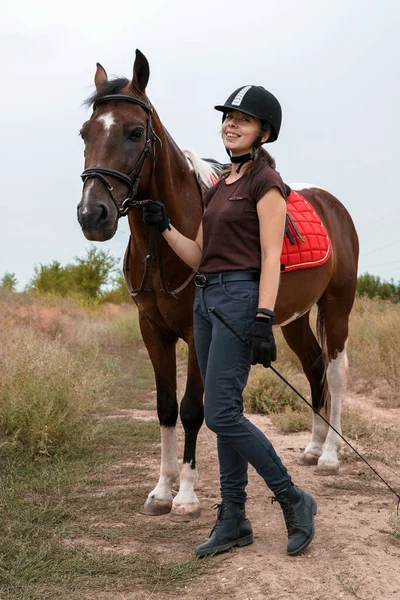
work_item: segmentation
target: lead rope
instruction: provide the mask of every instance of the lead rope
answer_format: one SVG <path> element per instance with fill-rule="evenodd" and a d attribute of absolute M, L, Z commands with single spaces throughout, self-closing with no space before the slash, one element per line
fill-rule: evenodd
<path fill-rule="evenodd" d="M 318 410 L 313 407 L 311 403 L 306 400 L 278 371 L 271 365 L 270 367 L 273 372 L 287 385 L 312 409 L 314 413 L 318 415 L 358 456 L 375 474 L 389 489 L 398 499 L 397 508 L 397 514 L 399 513 L 400 499 L 400 494 L 396 492 L 393 488 L 365 458 L 348 442 L 344 436 L 340 433 L 322 416 Z M 208 308 L 208 312 L 215 315 L 234 335 L 249 347 L 251 347 L 251 345 L 213 306 Z"/>

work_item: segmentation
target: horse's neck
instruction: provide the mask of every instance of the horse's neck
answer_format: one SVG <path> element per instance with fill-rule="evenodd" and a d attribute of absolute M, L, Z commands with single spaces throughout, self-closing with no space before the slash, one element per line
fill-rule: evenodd
<path fill-rule="evenodd" d="M 155 142 L 156 158 L 153 175 L 147 189 L 140 194 L 141 198 L 156 201 L 161 201 L 165 206 L 172 223 L 180 232 L 192 239 L 195 237 L 202 216 L 202 196 L 195 172 L 190 169 L 186 157 L 157 118 L 155 131 L 162 144 L 161 150 L 157 141 Z M 132 235 L 136 239 L 138 247 L 146 245 L 149 231 L 143 228 L 143 223 L 140 211 L 132 211 L 129 218 Z"/>
<path fill-rule="evenodd" d="M 201 192 L 194 171 L 190 169 L 186 158 L 166 129 L 162 128 L 160 137 L 162 141 L 163 148 L 157 160 L 153 177 L 150 187 L 151 191 L 158 197 L 153 199 L 159 199 L 165 204 L 168 209 L 176 213 L 182 213 L 182 204 L 184 203 L 188 210 L 197 207 L 201 208 Z"/>

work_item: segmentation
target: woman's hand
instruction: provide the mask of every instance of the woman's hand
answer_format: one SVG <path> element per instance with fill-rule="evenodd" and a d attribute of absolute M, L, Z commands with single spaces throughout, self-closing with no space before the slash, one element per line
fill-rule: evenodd
<path fill-rule="evenodd" d="M 158 201 L 149 201 L 144 205 L 143 210 L 143 221 L 146 225 L 153 226 L 157 226 L 159 232 L 161 233 L 167 229 L 171 229 L 170 224 L 170 220 L 167 215 L 166 209 L 163 203 Z"/>
<path fill-rule="evenodd" d="M 272 319 L 265 317 L 257 317 L 251 328 L 252 343 L 251 344 L 251 365 L 261 364 L 266 368 L 270 367 L 271 363 L 276 360 L 276 346 L 272 328 Z"/>

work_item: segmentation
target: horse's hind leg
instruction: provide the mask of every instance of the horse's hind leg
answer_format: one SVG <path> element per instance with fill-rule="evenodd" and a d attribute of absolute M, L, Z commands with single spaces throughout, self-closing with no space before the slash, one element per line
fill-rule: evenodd
<path fill-rule="evenodd" d="M 178 407 L 176 395 L 176 338 L 167 334 L 153 324 L 145 316 L 140 315 L 140 325 L 142 336 L 148 351 L 154 369 L 157 393 L 157 409 L 161 432 L 161 455 L 160 476 L 156 487 L 150 492 L 142 510 L 145 514 L 154 515 L 169 513 L 172 506 L 172 485 L 178 480 L 179 472 L 176 444 L 176 425 L 178 414 Z"/>
<path fill-rule="evenodd" d="M 310 384 L 313 407 L 317 410 L 326 418 L 325 400 L 327 392 L 326 386 L 324 384 L 324 376 L 325 370 L 322 350 L 312 331 L 309 321 L 309 311 L 303 316 L 283 327 L 282 332 L 286 341 L 291 349 L 293 350 L 300 360 L 305 374 Z M 317 464 L 323 452 L 323 445 L 327 435 L 328 425 L 317 415 L 313 411 L 313 417 L 312 438 L 299 461 L 305 465 Z"/>
<path fill-rule="evenodd" d="M 337 290 L 325 292 L 318 304 L 321 314 L 326 337 L 326 349 L 328 361 L 326 376 L 330 394 L 329 423 L 341 434 L 341 412 L 342 402 L 346 387 L 347 381 L 348 362 L 346 348 L 347 344 L 349 315 L 351 310 L 354 298 L 351 287 L 342 287 L 341 294 Z M 338 454 L 342 441 L 333 429 L 329 428 L 323 452 L 318 462 L 318 473 L 324 475 L 336 474 L 339 470 Z"/>
<path fill-rule="evenodd" d="M 204 419 L 203 400 L 203 385 L 198 365 L 194 346 L 193 335 L 191 335 L 188 341 L 189 352 L 186 389 L 180 405 L 180 415 L 185 433 L 185 440 L 183 462 L 180 474 L 180 483 L 179 492 L 174 499 L 170 517 L 174 520 L 187 521 L 200 516 L 200 504 L 195 491 L 198 478 L 196 466 L 196 445 L 198 433 Z"/>

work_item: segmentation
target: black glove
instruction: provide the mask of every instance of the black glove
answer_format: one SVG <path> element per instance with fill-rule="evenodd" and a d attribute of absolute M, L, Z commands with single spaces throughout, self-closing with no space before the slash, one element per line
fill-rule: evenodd
<path fill-rule="evenodd" d="M 145 204 L 143 208 L 143 221 L 146 225 L 153 226 L 157 226 L 159 232 L 162 233 L 166 228 L 170 229 L 170 220 L 167 215 L 166 209 L 163 203 L 158 201 L 151 202 Z"/>
<path fill-rule="evenodd" d="M 252 343 L 251 346 L 251 364 L 254 365 L 260 363 L 266 368 L 270 367 L 271 363 L 276 360 L 276 345 L 272 329 L 273 319 L 262 317 L 257 317 L 251 328 Z"/>

